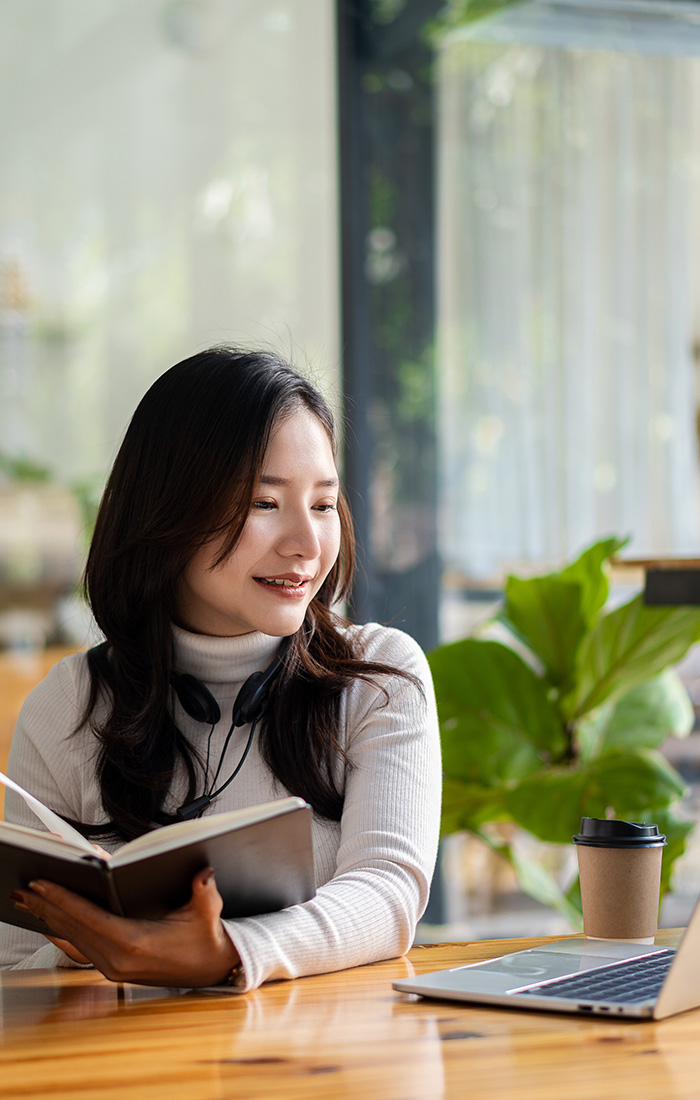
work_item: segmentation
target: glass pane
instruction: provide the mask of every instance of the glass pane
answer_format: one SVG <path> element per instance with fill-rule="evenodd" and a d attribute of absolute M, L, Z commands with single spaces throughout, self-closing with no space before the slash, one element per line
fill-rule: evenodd
<path fill-rule="evenodd" d="M 439 219 L 441 412 L 444 498 L 440 526 L 446 563 L 463 578 L 499 578 L 508 567 L 561 561 L 600 534 L 632 535 L 631 549 L 638 554 L 697 552 L 700 536 L 697 409 L 700 294 L 695 258 L 700 230 L 698 195 L 700 59 L 689 55 L 700 52 L 700 16 L 689 4 L 525 4 L 444 39 L 439 57 Z"/>
<path fill-rule="evenodd" d="M 60 594 L 71 590 L 82 564 L 81 503 L 97 496 L 126 424 L 143 391 L 166 367 L 203 347 L 221 341 L 280 348 L 338 399 L 337 209 L 334 12 L 327 0 L 135 0 L 5 0 L 0 9 L 0 520 L 0 644 L 22 645 L 60 636 L 56 609 Z"/>
<path fill-rule="evenodd" d="M 68 478 L 103 475 L 128 416 L 148 383 L 171 363 L 202 346 L 222 340 L 271 344 L 333 372 L 338 359 L 336 266 L 335 115 L 332 7 L 323 0 L 203 3 L 192 0 L 60 0 L 6 0 L 0 14 L 0 131 L 3 153 L 0 169 L 0 446 L 5 453 L 26 455 Z"/>

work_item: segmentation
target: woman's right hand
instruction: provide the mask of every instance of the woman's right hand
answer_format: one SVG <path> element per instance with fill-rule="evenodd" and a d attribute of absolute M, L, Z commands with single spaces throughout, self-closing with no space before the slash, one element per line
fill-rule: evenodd
<path fill-rule="evenodd" d="M 46 938 L 76 963 L 80 965 L 92 965 L 90 960 L 76 948 L 67 940 L 48 935 L 47 934 Z M 110 853 L 99 845 L 95 844 L 93 846 L 98 854 L 105 858 L 110 858 Z"/>
<path fill-rule="evenodd" d="M 81 966 L 91 966 L 90 960 L 72 944 L 68 943 L 67 939 L 62 939 L 57 936 L 48 936 L 47 934 L 46 938 L 65 955 Z M 91 846 L 94 847 L 98 856 L 102 856 L 109 860 L 109 853 L 97 843 Z M 62 836 L 58 833 L 54 833 L 53 836 Z"/>
<path fill-rule="evenodd" d="M 47 939 L 62 951 L 75 962 L 81 965 L 92 965 L 90 960 L 85 956 L 67 940 L 47 935 Z"/>
<path fill-rule="evenodd" d="M 241 959 L 221 920 L 223 901 L 217 889 L 212 868 L 206 868 L 193 879 L 191 900 L 183 907 L 158 920 L 136 920 L 117 916 L 102 909 L 86 899 L 56 884 L 39 880 L 12 894 L 17 909 L 28 911 L 47 924 L 46 936 L 77 962 L 90 962 L 110 980 L 149 985 L 194 988 L 219 984 Z"/>

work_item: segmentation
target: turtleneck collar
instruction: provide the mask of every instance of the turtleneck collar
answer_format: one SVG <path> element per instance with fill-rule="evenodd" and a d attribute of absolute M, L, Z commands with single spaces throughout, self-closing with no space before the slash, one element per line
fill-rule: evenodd
<path fill-rule="evenodd" d="M 228 683 L 241 681 L 270 664 L 282 640 L 257 631 L 233 637 L 216 637 L 190 633 L 173 624 L 174 666 L 176 671 L 188 673 L 207 683 Z"/>

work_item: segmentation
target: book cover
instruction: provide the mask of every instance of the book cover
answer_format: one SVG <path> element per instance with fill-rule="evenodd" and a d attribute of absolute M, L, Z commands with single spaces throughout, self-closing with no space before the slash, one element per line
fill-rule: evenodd
<path fill-rule="evenodd" d="M 58 883 L 113 912 L 130 917 L 156 919 L 188 902 L 194 875 L 208 865 L 214 868 L 217 885 L 224 901 L 223 917 L 229 918 L 256 915 L 301 903 L 315 896 L 310 807 L 300 798 L 287 798 L 272 803 L 167 826 L 128 843 L 108 858 L 103 858 L 78 834 L 79 844 L 71 834 L 75 832 L 63 822 L 62 837 L 0 821 L 0 921 L 41 932 L 47 927 L 30 915 L 16 910 L 8 895 L 37 877 Z M 26 794 L 14 783 L 6 781 L 22 795 Z"/>

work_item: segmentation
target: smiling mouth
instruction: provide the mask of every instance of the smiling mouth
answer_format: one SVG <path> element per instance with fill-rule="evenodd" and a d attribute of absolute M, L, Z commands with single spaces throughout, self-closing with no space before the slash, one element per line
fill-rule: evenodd
<path fill-rule="evenodd" d="M 258 582 L 266 585 L 289 588 L 296 589 L 303 587 L 307 583 L 305 580 L 295 581 L 280 579 L 258 577 L 260 578 L 255 578 Z"/>

